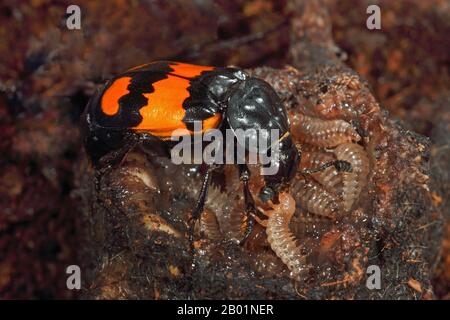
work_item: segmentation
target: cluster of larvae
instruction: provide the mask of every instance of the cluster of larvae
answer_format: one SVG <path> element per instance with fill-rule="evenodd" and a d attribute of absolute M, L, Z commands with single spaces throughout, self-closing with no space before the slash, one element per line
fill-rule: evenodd
<path fill-rule="evenodd" d="M 207 200 L 205 204 L 205 208 L 200 219 L 200 231 L 209 239 L 215 241 L 230 240 L 236 243 L 240 242 L 244 236 L 247 225 L 247 219 L 243 210 L 244 206 L 242 187 L 238 177 L 238 173 L 235 167 L 231 166 L 225 166 L 225 170 L 224 174 L 226 178 L 228 192 L 226 193 L 215 186 L 211 185 L 208 192 Z M 229 194 L 232 194 L 236 197 L 233 199 L 229 199 Z"/>
<path fill-rule="evenodd" d="M 358 142 L 362 139 L 351 124 L 344 120 L 325 120 L 296 113 L 292 118 L 291 131 L 294 137 L 301 145 L 302 159 L 298 171 L 308 168 L 316 168 L 328 162 L 335 160 L 344 160 L 351 164 L 351 172 L 340 172 L 333 166 L 321 171 L 303 176 L 299 175 L 291 184 L 290 192 L 279 194 L 279 204 L 271 204 L 271 210 L 262 210 L 269 218 L 265 221 L 260 221 L 266 228 L 267 239 L 273 251 L 289 269 L 292 277 L 299 281 L 307 268 L 306 258 L 289 227 L 290 221 L 296 210 L 296 204 L 309 213 L 332 219 L 338 218 L 338 214 L 344 214 L 350 211 L 367 182 L 369 171 L 369 160 L 364 148 Z M 239 242 L 243 235 L 246 225 L 246 220 L 242 209 L 244 205 L 242 198 L 237 201 L 229 201 L 226 194 L 213 187 L 210 190 L 204 211 L 202 215 L 200 228 L 207 238 L 218 241 L 225 239 L 230 239 Z M 236 172 L 226 172 L 226 176 L 230 179 L 227 184 L 235 189 L 237 195 L 242 194 Z"/>
<path fill-rule="evenodd" d="M 294 198 L 302 209 L 316 215 L 322 216 L 332 219 L 336 219 L 338 215 L 350 211 L 367 183 L 369 171 L 369 161 L 366 151 L 358 142 L 361 138 L 350 123 L 343 120 L 325 120 L 298 114 L 293 117 L 291 132 L 302 145 L 302 159 L 299 170 L 310 168 L 316 168 L 328 162 L 335 160 L 343 160 L 349 162 L 352 168 L 350 172 L 339 172 L 334 166 L 293 181 L 290 193 L 283 193 L 279 195 L 279 204 L 272 205 L 272 209 L 264 211 L 268 218 L 266 225 L 266 232 L 271 248 L 289 269 L 293 278 L 299 281 L 306 268 L 306 256 L 301 254 L 301 249 L 289 228 L 290 221 L 295 211 L 296 205 Z"/>

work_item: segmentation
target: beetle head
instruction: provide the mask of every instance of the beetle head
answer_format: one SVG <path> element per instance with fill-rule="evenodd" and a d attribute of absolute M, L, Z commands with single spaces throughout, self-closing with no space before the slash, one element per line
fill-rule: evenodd
<path fill-rule="evenodd" d="M 295 177 L 300 160 L 300 154 L 292 140 L 291 136 L 289 135 L 279 140 L 279 156 L 274 158 L 276 163 L 271 165 L 277 166 L 277 172 L 273 175 L 268 175 L 264 176 L 265 182 L 265 186 L 260 190 L 259 198 L 264 202 L 271 200 L 285 187 L 289 184 L 291 180 Z"/>

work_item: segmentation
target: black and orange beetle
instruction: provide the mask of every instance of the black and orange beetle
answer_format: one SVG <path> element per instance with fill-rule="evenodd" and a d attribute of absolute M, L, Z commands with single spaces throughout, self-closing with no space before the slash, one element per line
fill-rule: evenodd
<path fill-rule="evenodd" d="M 83 119 L 86 149 L 95 165 L 118 160 L 138 141 L 167 141 L 167 147 L 171 146 L 170 140 L 175 130 L 182 128 L 194 135 L 193 122 L 202 121 L 202 132 L 212 129 L 254 129 L 279 130 L 279 160 L 277 164 L 278 170 L 276 174 L 265 176 L 265 185 L 260 192 L 260 199 L 265 202 L 273 198 L 284 185 L 288 184 L 296 174 L 300 158 L 300 154 L 292 140 L 289 129 L 289 122 L 284 106 L 275 91 L 267 82 L 249 75 L 241 69 L 233 67 L 208 67 L 175 62 L 159 61 L 135 67 L 115 77 L 104 85 L 89 101 Z M 246 235 L 250 234 L 254 213 L 264 220 L 263 215 L 256 209 L 248 184 L 250 174 L 246 164 L 239 164 L 240 178 L 244 185 L 245 210 L 251 219 Z M 215 166 L 210 166 L 206 171 L 198 200 L 191 216 L 190 231 L 190 239 L 192 240 L 193 226 L 201 213 L 206 199 L 211 173 Z M 329 164 L 341 168 L 344 163 L 337 161 Z M 323 169 L 327 166 L 323 166 L 312 171 Z"/>

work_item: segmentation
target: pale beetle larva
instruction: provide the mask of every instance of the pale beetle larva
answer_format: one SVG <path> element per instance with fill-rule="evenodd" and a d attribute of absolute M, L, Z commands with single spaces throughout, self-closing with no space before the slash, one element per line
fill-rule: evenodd
<path fill-rule="evenodd" d="M 328 191 L 336 195 L 340 195 L 342 190 L 342 177 L 334 166 L 331 166 L 323 170 L 310 175 Z M 309 152 L 303 152 L 302 155 L 300 167 L 303 168 L 314 168 L 319 167 L 331 161 L 336 160 L 334 154 L 329 152 L 315 151 Z"/>
<path fill-rule="evenodd" d="M 208 239 L 215 241 L 222 240 L 230 240 L 236 242 L 241 241 L 244 235 L 246 226 L 246 218 L 242 209 L 242 205 L 241 201 L 229 201 L 226 193 L 221 192 L 218 188 L 212 187 L 210 190 L 208 200 L 206 203 L 206 207 L 202 213 L 201 220 L 202 231 L 204 232 Z"/>
<path fill-rule="evenodd" d="M 336 120 L 325 120 L 307 116 L 299 113 L 292 116 L 292 131 L 293 135 L 303 142 L 322 147 L 329 148 L 334 147 L 340 144 L 353 141 L 359 141 L 361 138 L 350 123 L 346 121 L 338 119 Z"/>
<path fill-rule="evenodd" d="M 343 204 L 345 210 L 350 211 L 354 203 L 357 199 L 361 191 L 366 184 L 369 171 L 369 160 L 363 147 L 357 144 L 351 143 L 347 143 L 337 146 L 334 150 L 337 159 L 346 161 L 350 163 L 352 167 L 352 172 L 342 172 L 343 180 L 343 188 L 342 192 Z"/>
<path fill-rule="evenodd" d="M 316 182 L 309 179 L 307 180 L 303 179 L 295 181 L 292 185 L 292 193 L 300 202 L 301 207 L 309 212 L 322 216 L 334 219 L 339 209 L 339 199 L 334 195 L 329 192 Z"/>
<path fill-rule="evenodd" d="M 275 253 L 283 262 L 287 266 L 291 273 L 291 277 L 297 280 L 300 280 L 302 275 L 308 270 L 308 266 L 306 263 L 306 255 L 302 255 L 301 248 L 297 243 L 295 237 L 289 228 L 289 223 L 295 211 L 296 207 L 295 201 L 289 193 L 282 193 L 278 195 L 280 203 L 272 206 L 273 208 L 264 212 L 268 216 L 268 220 L 266 222 L 266 232 L 268 241 L 272 249 Z"/>
<path fill-rule="evenodd" d="M 334 220 L 341 211 L 349 212 L 367 182 L 369 170 L 369 161 L 365 149 L 360 144 L 352 143 L 362 140 L 350 123 L 343 120 L 325 120 L 299 114 L 294 116 L 293 127 L 292 131 L 301 142 L 300 146 L 303 151 L 297 179 L 291 185 L 290 194 L 286 193 L 280 194 L 279 198 L 280 204 L 274 205 L 272 209 L 267 211 L 269 218 L 266 224 L 266 231 L 271 248 L 289 269 L 293 278 L 298 280 L 308 266 L 306 262 L 307 255 L 301 253 L 301 248 L 297 243 L 295 237 L 289 228 L 289 223 L 295 211 L 295 202 L 291 194 L 298 200 L 301 208 L 314 215 L 330 218 Z M 304 174 L 307 168 L 317 168 L 334 160 L 343 161 L 351 166 L 351 170 L 339 170 L 331 166 L 319 171 L 313 171 L 309 174 Z"/>
<path fill-rule="evenodd" d="M 200 225 L 201 231 L 205 234 L 208 239 L 215 241 L 219 241 L 224 239 L 223 235 L 222 233 L 218 222 L 215 213 L 207 209 L 205 209 L 202 213 L 200 220 Z"/>

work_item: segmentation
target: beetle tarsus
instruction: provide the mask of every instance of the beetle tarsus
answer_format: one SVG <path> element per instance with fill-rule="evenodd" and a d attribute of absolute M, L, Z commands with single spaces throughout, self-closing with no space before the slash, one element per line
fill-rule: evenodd
<path fill-rule="evenodd" d="M 245 230 L 243 238 L 240 240 L 239 245 L 243 246 L 245 244 L 253 230 L 254 223 L 255 219 L 249 214 L 248 216 L 246 230 Z"/>
<path fill-rule="evenodd" d="M 240 241 L 240 245 L 244 245 L 247 240 L 252 232 L 255 220 L 254 215 L 258 217 L 259 219 L 264 220 L 268 218 L 265 215 L 258 210 L 257 210 L 255 206 L 255 202 L 249 188 L 250 172 L 246 164 L 242 164 L 244 165 L 239 165 L 239 175 L 240 179 L 243 183 L 244 191 L 245 213 L 247 217 L 247 225 L 242 240 Z"/>
<path fill-rule="evenodd" d="M 202 186 L 200 192 L 196 205 L 192 213 L 188 223 L 188 236 L 192 254 L 194 254 L 194 245 L 193 247 L 194 240 L 194 236 L 195 226 L 200 217 L 203 210 L 207 195 L 211 176 L 211 172 L 216 168 L 214 167 L 209 167 L 206 172 L 203 178 Z"/>
<path fill-rule="evenodd" d="M 335 160 L 328 162 L 316 168 L 309 168 L 301 170 L 300 173 L 304 175 L 309 174 L 315 173 L 321 171 L 322 171 L 332 166 L 334 166 L 338 171 L 347 172 L 351 172 L 352 170 L 351 164 L 349 162 L 342 160 Z"/>

